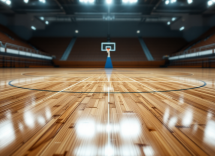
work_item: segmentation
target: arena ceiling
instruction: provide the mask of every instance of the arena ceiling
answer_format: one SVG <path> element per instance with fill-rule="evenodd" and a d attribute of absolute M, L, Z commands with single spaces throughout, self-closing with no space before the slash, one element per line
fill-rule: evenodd
<path fill-rule="evenodd" d="M 26 0 L 10 0 L 12 4 L 8 5 L 0 0 L 0 13 L 11 14 L 29 14 L 33 15 L 38 18 L 44 17 L 44 19 L 50 22 L 68 22 L 91 21 L 128 21 L 151 22 L 165 22 L 170 21 L 174 16 L 177 19 L 184 15 L 191 14 L 202 14 L 206 15 L 215 13 L 214 5 L 209 7 L 207 1 L 209 0 L 191 0 L 194 1 L 190 4 L 188 4 L 188 0 L 174 0 L 177 2 L 166 4 L 166 1 L 172 2 L 172 0 L 139 0 L 135 3 L 125 3 L 121 0 L 112 0 L 112 3 L 108 5 L 105 0 L 95 0 L 94 3 L 81 3 L 80 0 L 45 0 L 45 3 L 40 2 L 40 0 L 28 0 L 28 3 L 23 2 Z"/>

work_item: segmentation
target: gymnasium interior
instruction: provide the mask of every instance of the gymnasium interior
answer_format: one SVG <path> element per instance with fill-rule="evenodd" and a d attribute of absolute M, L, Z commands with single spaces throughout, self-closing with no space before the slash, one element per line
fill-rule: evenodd
<path fill-rule="evenodd" d="M 215 0 L 0 0 L 0 156 L 215 156 L 215 150 Z"/>

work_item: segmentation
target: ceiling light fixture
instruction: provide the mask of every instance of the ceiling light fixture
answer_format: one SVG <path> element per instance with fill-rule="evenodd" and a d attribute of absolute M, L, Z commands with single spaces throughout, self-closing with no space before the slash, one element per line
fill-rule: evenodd
<path fill-rule="evenodd" d="M 167 6 L 169 4 L 169 0 L 166 0 L 165 3 Z"/>
<path fill-rule="evenodd" d="M 183 25 L 179 30 L 181 31 L 185 29 L 185 27 Z"/>
<path fill-rule="evenodd" d="M 189 4 L 193 3 L 193 0 L 187 0 L 188 5 Z"/>
<path fill-rule="evenodd" d="M 39 0 L 39 2 L 46 3 L 46 0 Z"/>
<path fill-rule="evenodd" d="M 11 0 L 1 0 L 2 2 L 8 5 L 11 5 Z"/>
<path fill-rule="evenodd" d="M 214 0 L 209 0 L 208 2 L 208 6 L 210 6 L 214 4 L 215 2 Z"/>
<path fill-rule="evenodd" d="M 176 19 L 176 17 L 174 17 L 173 16 L 172 21 L 175 21 Z"/>
<path fill-rule="evenodd" d="M 84 3 L 94 3 L 96 1 L 94 0 L 79 0 L 79 2 Z"/>
<path fill-rule="evenodd" d="M 36 27 L 35 26 L 31 26 L 32 31 L 33 30 L 36 30 Z"/>
<path fill-rule="evenodd" d="M 6 4 L 9 5 L 11 5 L 11 1 L 10 0 L 6 0 Z"/>
<path fill-rule="evenodd" d="M 107 5 L 108 4 L 111 4 L 112 2 L 112 0 L 106 0 Z"/>
<path fill-rule="evenodd" d="M 137 0 L 122 0 L 123 3 L 137 3 Z"/>
<path fill-rule="evenodd" d="M 178 0 L 172 0 L 169 2 L 174 3 Z"/>

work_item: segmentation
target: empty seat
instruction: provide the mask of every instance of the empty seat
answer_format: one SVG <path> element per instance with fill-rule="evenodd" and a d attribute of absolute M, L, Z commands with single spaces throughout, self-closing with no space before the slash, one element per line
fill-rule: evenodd
<path fill-rule="evenodd" d="M 183 51 L 189 49 L 195 48 L 208 44 L 206 39 L 212 35 L 214 35 L 215 33 L 215 26 L 211 28 L 204 33 L 200 36 L 194 40 L 192 41 L 184 47 L 181 51 Z"/>
<path fill-rule="evenodd" d="M 208 37 L 200 42 L 193 46 L 192 48 L 196 48 L 208 45 L 215 43 L 215 34 L 213 35 L 212 35 L 209 37 Z M 215 47 L 215 46 L 214 45 L 214 47 Z"/>
<path fill-rule="evenodd" d="M 178 52 L 181 48 L 185 46 L 188 43 L 182 38 L 143 38 L 143 39 L 152 55 L 155 61 L 156 60 L 162 60 L 162 57 L 165 55 L 170 55 L 170 54 Z"/>

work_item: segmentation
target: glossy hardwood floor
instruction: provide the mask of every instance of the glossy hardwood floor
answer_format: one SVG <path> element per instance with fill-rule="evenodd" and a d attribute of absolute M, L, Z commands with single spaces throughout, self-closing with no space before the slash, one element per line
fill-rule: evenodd
<path fill-rule="evenodd" d="M 214 84 L 215 78 L 215 69 L 115 69 L 111 70 L 97 69 L 67 69 L 52 68 L 48 69 L 0 69 L 0 156 L 12 155 L 17 156 L 33 156 L 37 155 L 46 156 L 145 156 L 183 156 L 198 155 L 202 156 L 209 155 L 215 155 L 215 88 Z"/>

